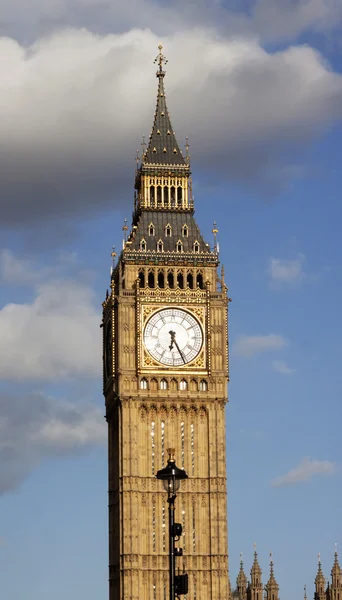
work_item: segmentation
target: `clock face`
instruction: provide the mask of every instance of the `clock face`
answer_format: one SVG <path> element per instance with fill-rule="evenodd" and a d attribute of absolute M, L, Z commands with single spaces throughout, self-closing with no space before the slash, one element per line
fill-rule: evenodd
<path fill-rule="evenodd" d="M 166 308 L 158 311 L 149 319 L 145 327 L 143 338 L 145 346 L 150 355 L 160 363 L 164 365 L 178 367 L 185 365 L 194 360 L 201 350 L 203 342 L 203 334 L 201 326 L 192 314 L 184 310 L 176 308 Z"/>

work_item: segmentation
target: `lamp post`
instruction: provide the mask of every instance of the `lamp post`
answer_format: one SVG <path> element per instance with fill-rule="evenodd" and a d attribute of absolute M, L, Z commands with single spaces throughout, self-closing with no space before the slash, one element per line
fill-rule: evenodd
<path fill-rule="evenodd" d="M 170 589 L 170 600 L 175 600 L 176 596 L 175 558 L 176 555 L 181 557 L 182 553 L 182 548 L 175 548 L 175 538 L 179 539 L 182 532 L 182 527 L 180 523 L 175 523 L 174 516 L 176 494 L 180 487 L 181 480 L 189 478 L 184 469 L 181 469 L 176 466 L 174 455 L 176 451 L 172 448 L 168 450 L 169 457 L 167 462 L 167 466 L 157 472 L 156 478 L 163 481 L 164 490 L 168 492 L 169 515 L 169 567 Z M 187 576 L 178 576 L 178 579 L 183 577 L 187 584 Z M 180 590 L 179 593 L 187 593 L 187 589 L 185 592 Z M 178 583 L 184 582 L 181 578 Z"/>

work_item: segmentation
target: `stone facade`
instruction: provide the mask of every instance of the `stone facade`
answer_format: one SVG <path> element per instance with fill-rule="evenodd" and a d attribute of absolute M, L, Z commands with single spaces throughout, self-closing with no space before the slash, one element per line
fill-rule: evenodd
<path fill-rule="evenodd" d="M 174 447 L 177 465 L 185 468 L 189 477 L 182 485 L 176 501 L 176 520 L 184 526 L 181 541 L 184 557 L 177 559 L 177 566 L 189 574 L 189 599 L 225 600 L 230 596 L 228 575 L 227 507 L 225 429 L 225 405 L 227 401 L 228 361 L 228 298 L 223 272 L 217 277 L 218 257 L 216 242 L 212 248 L 204 240 L 194 219 L 189 156 L 183 156 L 175 139 L 166 105 L 164 86 L 163 56 L 160 51 L 158 58 L 158 95 L 153 130 L 136 171 L 134 212 L 130 230 L 124 225 L 124 246 L 112 273 L 110 289 L 103 304 L 103 338 L 104 390 L 108 428 L 109 484 L 109 566 L 110 600 L 164 600 L 168 594 L 168 525 L 167 496 L 155 474 L 167 462 L 167 448 Z M 163 318 L 168 323 L 163 335 Z"/>

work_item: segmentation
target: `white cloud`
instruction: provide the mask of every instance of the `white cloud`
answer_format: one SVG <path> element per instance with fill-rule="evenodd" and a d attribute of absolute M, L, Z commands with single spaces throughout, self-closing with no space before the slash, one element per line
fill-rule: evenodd
<path fill-rule="evenodd" d="M 280 360 L 274 360 L 272 364 L 275 371 L 280 373 L 282 374 L 289 375 L 294 373 L 297 371 L 294 369 L 289 367 L 286 361 Z"/>
<path fill-rule="evenodd" d="M 270 351 L 279 350 L 286 346 L 288 343 L 283 336 L 275 334 L 267 334 L 269 335 L 250 336 L 244 335 L 240 335 L 233 346 L 236 353 L 241 356 L 246 357 L 250 357 L 263 352 Z"/>
<path fill-rule="evenodd" d="M 36 295 L 32 302 L 7 304 L 0 311 L 0 380 L 50 380 L 76 378 L 81 375 L 86 377 L 99 376 L 101 372 L 101 353 L 100 310 L 95 307 L 93 294 L 90 288 L 77 280 L 59 279 L 50 279 L 43 283 L 36 283 Z M 13 257 L 17 274 L 25 268 L 25 262 L 22 266 L 19 260 Z"/>
<path fill-rule="evenodd" d="M 33 468 L 37 466 L 44 458 L 73 454 L 87 449 L 92 446 L 105 443 L 106 437 L 106 427 L 103 415 L 104 411 L 94 405 L 83 403 L 72 403 L 55 398 L 33 393 L 26 396 L 15 396 L 0 392 L 0 448 L 1 460 L 0 483 L 0 494 L 16 488 Z"/>
<path fill-rule="evenodd" d="M 271 0 L 258 0 L 254 5 L 252 12 L 252 20 L 255 30 L 259 31 L 264 39 L 275 40 L 294 38 L 304 32 L 312 30 L 326 32 L 339 26 L 342 18 L 342 6 L 340 0 L 295 0 L 283 0 L 279 1 Z"/>
<path fill-rule="evenodd" d="M 309 457 L 306 457 L 301 460 L 298 466 L 292 469 L 286 474 L 275 478 L 271 485 L 278 487 L 283 486 L 290 485 L 306 481 L 315 476 L 324 475 L 333 475 L 336 471 L 336 463 L 329 461 L 322 461 L 313 459 Z"/>
<path fill-rule="evenodd" d="M 65 217 L 69 219 L 73 212 L 87 214 L 113 204 L 113 190 L 117 190 L 114 202 L 124 202 L 133 171 L 132 157 L 143 133 L 148 133 L 152 124 L 156 90 L 156 81 L 151 63 L 160 39 L 149 30 L 134 29 L 124 34 L 99 35 L 86 30 L 68 29 L 37 41 L 28 48 L 9 38 L 0 39 L 0 63 L 2 75 L 0 82 L 0 138 L 4 140 L 0 170 L 0 198 L 7 199 L 1 210 L 3 225 Z M 255 38 L 245 37 L 225 39 L 212 29 L 193 28 L 164 36 L 165 52 L 169 59 L 166 82 L 166 90 L 173 123 L 180 142 L 190 133 L 194 167 L 212 172 L 221 168 L 230 177 L 246 185 L 258 186 L 260 190 L 276 191 L 289 179 L 283 166 L 293 161 L 293 155 L 342 117 L 342 75 L 333 72 L 318 53 L 308 46 L 293 47 L 271 54 L 266 51 Z"/>
<path fill-rule="evenodd" d="M 303 269 L 303 265 L 305 261 L 305 256 L 301 254 L 295 259 L 287 259 L 271 258 L 270 261 L 268 270 L 272 286 L 287 285 L 291 285 L 304 279 L 305 275 Z"/>
<path fill-rule="evenodd" d="M 90 28 L 97 33 L 120 33 L 134 27 L 145 29 L 150 28 L 159 33 L 162 39 L 175 32 L 205 25 L 211 28 L 215 28 L 222 34 L 244 35 L 249 34 L 259 37 L 265 41 L 291 39 L 309 30 L 329 32 L 339 27 L 342 12 L 340 0 L 250 0 L 247 7 L 245 2 L 238 4 L 233 0 L 218 1 L 214 0 L 194 0 L 190 3 L 174 0 L 168 3 L 149 0 L 127 0 L 123 2 L 119 0 L 32 0 L 29 4 L 23 0 L 3 0 L 0 5 L 0 20 L 7 35 L 12 35 L 26 39 L 33 39 L 39 35 L 45 35 L 63 25 Z"/>

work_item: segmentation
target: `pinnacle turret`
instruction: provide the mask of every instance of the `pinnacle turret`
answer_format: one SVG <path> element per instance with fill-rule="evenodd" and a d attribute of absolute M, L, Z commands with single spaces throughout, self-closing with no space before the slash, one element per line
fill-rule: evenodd
<path fill-rule="evenodd" d="M 266 600 L 278 600 L 279 586 L 275 578 L 274 573 L 274 565 L 272 557 L 272 553 L 270 553 L 270 573 L 268 581 L 265 587 L 265 592 L 266 592 L 265 596 Z"/>
<path fill-rule="evenodd" d="M 338 557 L 337 548 L 335 544 L 334 562 L 331 571 L 331 576 L 332 580 L 331 585 L 329 590 L 330 594 L 330 600 L 340 600 L 342 597 L 342 570 L 339 564 Z"/>
<path fill-rule="evenodd" d="M 318 556 L 318 566 L 317 573 L 315 579 L 315 600 L 324 600 L 325 596 L 325 579 L 324 575 L 322 571 L 322 567 L 321 563 L 320 554 Z"/>
<path fill-rule="evenodd" d="M 247 591 L 247 596 L 248 600 L 262 600 L 263 596 L 262 571 L 258 561 L 258 556 L 256 550 L 256 546 L 254 543 L 254 558 L 252 567 L 250 572 L 251 576 L 251 580 L 248 586 Z"/>
<path fill-rule="evenodd" d="M 240 554 L 240 568 L 236 582 L 237 586 L 237 594 L 239 599 L 242 600 L 246 598 L 247 592 L 247 579 L 246 575 L 244 571 L 244 567 L 242 558 L 242 554 Z"/>

